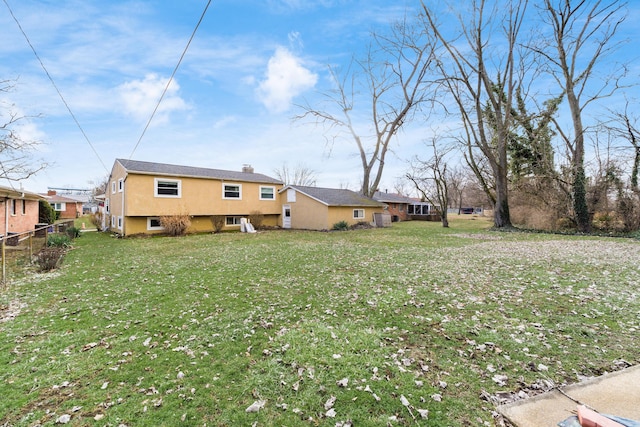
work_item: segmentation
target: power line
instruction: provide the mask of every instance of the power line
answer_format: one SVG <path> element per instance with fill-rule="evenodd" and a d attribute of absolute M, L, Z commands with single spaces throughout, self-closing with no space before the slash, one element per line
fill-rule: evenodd
<path fill-rule="evenodd" d="M 144 136 L 160 105 L 170 85 L 173 80 L 182 61 L 185 56 L 190 45 L 195 36 L 196 33 L 211 3 L 211 0 L 208 1 L 181 55 L 165 87 L 154 109 L 130 155 L 128 160 L 131 160 L 141 141 Z"/>
<path fill-rule="evenodd" d="M 11 15 L 27 42 L 48 78 L 58 94 L 60 98 L 82 134 L 107 173 L 111 172 L 106 166 L 85 132 L 58 87 L 39 56 L 23 28 L 13 12 L 7 1 L 8 0 L 3 0 Z"/>

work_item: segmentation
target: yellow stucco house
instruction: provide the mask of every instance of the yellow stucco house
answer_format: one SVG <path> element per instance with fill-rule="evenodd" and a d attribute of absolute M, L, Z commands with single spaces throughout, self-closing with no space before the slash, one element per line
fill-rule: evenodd
<path fill-rule="evenodd" d="M 261 214 L 264 226 L 316 230 L 329 230 L 336 222 L 345 221 L 350 225 L 362 222 L 373 223 L 376 216 L 385 212 L 386 205 L 349 190 L 285 185 L 277 179 L 256 172 L 249 166 L 243 167 L 242 171 L 221 170 L 123 159 L 115 159 L 109 180 L 109 186 L 104 198 L 104 214 L 105 228 L 122 236 L 163 233 L 160 216 L 188 214 L 191 224 L 188 233 L 214 231 L 212 216 L 225 218 L 222 230 L 239 230 L 244 219 L 255 213 Z"/>
<path fill-rule="evenodd" d="M 344 221 L 350 226 L 361 222 L 381 224 L 376 218 L 385 213 L 385 204 L 366 197 L 350 190 L 288 185 L 281 190 L 283 211 L 282 226 L 288 228 L 318 230 L 330 230 L 337 222 Z"/>
<path fill-rule="evenodd" d="M 109 186 L 105 195 L 105 215 L 106 225 L 109 230 L 123 236 L 162 233 L 163 229 L 160 223 L 160 216 L 185 214 L 191 216 L 191 225 L 187 232 L 200 232 L 213 231 L 212 216 L 224 216 L 224 230 L 240 229 L 241 219 L 247 217 L 254 212 L 258 212 L 264 216 L 263 224 L 269 226 L 279 226 L 281 210 L 279 191 L 284 185 L 279 180 L 254 172 L 250 166 L 243 167 L 242 171 L 231 171 L 121 159 L 116 159 L 110 175 Z"/>

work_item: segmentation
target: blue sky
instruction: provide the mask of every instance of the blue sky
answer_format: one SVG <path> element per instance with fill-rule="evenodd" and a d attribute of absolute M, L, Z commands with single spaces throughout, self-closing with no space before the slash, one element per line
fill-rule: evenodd
<path fill-rule="evenodd" d="M 318 186 L 359 189 L 362 171 L 354 142 L 340 139 L 328 150 L 323 129 L 307 123 L 291 121 L 293 116 L 302 112 L 294 106 L 307 101 L 313 105 L 331 85 L 327 65 L 343 71 L 354 56 L 361 57 L 373 30 L 384 29 L 418 4 L 416 0 L 213 0 L 152 123 L 140 141 L 141 134 L 205 7 L 208 0 L 143 1 L 99 0 L 6 0 L 89 139 L 91 146 L 81 133 L 12 18 L 4 2 L 0 3 L 0 24 L 3 40 L 0 44 L 0 80 L 18 78 L 14 91 L 2 95 L 2 101 L 12 103 L 20 114 L 41 116 L 26 123 L 19 129 L 25 138 L 43 141 L 36 156 L 52 164 L 47 169 L 22 184 L 26 190 L 44 192 L 49 187 L 87 188 L 107 175 L 115 159 L 121 158 L 233 170 L 241 170 L 243 164 L 251 164 L 257 172 L 271 175 L 285 163 L 291 168 L 301 165 L 316 172 Z M 424 149 L 423 141 L 434 123 L 410 126 L 399 134 L 386 163 L 381 189 L 391 190 L 408 169 L 407 160 Z M 633 41 L 638 39 L 638 5 L 632 2 L 623 33 Z M 623 46 L 620 53 L 624 59 L 633 59 L 632 82 L 639 76 L 633 43 Z M 594 116 L 603 114 L 598 110 L 589 112 Z"/>
<path fill-rule="evenodd" d="M 358 188 L 361 172 L 353 143 L 335 144 L 329 156 L 321 128 L 290 120 L 299 111 L 292 105 L 312 98 L 329 83 L 326 65 L 343 66 L 367 44 L 370 31 L 404 15 L 406 2 L 380 0 L 213 0 L 151 125 L 133 153 L 147 121 L 205 7 L 207 0 L 153 1 L 24 1 L 6 0 L 92 144 L 85 140 L 4 4 L 0 4 L 0 25 L 3 29 L 3 41 L 0 45 L 0 76 L 4 79 L 18 78 L 16 88 L 5 97 L 26 115 L 42 115 L 21 128 L 25 138 L 43 141 L 36 155 L 52 164 L 45 170 L 22 184 L 26 190 L 42 192 L 49 187 L 86 188 L 106 175 L 117 157 L 141 160 L 234 170 L 240 170 L 243 164 L 251 164 L 257 172 L 271 175 L 286 162 L 291 169 L 300 164 L 316 172 L 318 186 Z M 397 156 L 389 161 L 388 186 L 404 171 L 404 161 Z"/>

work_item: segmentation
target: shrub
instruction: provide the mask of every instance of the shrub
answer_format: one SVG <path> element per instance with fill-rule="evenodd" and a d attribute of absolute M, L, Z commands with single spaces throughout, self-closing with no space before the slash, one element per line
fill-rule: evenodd
<path fill-rule="evenodd" d="M 40 271 L 44 272 L 53 270 L 59 266 L 63 257 L 65 253 L 65 249 L 62 247 L 45 247 L 36 255 L 36 261 L 39 267 Z"/>
<path fill-rule="evenodd" d="M 102 212 L 96 212 L 92 214 L 91 214 L 89 219 L 92 225 L 96 227 L 98 231 L 102 231 L 102 222 L 103 216 Z"/>
<path fill-rule="evenodd" d="M 341 231 L 345 231 L 349 229 L 348 223 L 345 221 L 339 221 L 332 226 L 332 230 Z"/>
<path fill-rule="evenodd" d="M 214 215 L 210 217 L 211 222 L 213 227 L 214 233 L 219 233 L 222 229 L 224 227 L 225 221 L 225 217 L 222 215 Z"/>
<path fill-rule="evenodd" d="M 39 202 L 39 223 L 53 224 L 57 220 L 59 215 L 47 201 L 41 200 Z"/>
<path fill-rule="evenodd" d="M 262 214 L 262 212 L 256 210 L 251 212 L 250 213 L 248 217 L 249 222 L 251 223 L 256 230 L 262 228 L 262 224 L 264 220 L 264 214 Z"/>
<path fill-rule="evenodd" d="M 71 238 L 67 234 L 59 233 L 52 233 L 48 235 L 47 243 L 47 247 L 63 248 L 67 248 L 71 246 Z"/>
<path fill-rule="evenodd" d="M 185 214 L 177 214 L 175 215 L 170 215 L 162 216 L 159 218 L 162 226 L 168 235 L 173 236 L 181 236 L 186 234 L 187 230 L 191 224 L 189 215 Z"/>
<path fill-rule="evenodd" d="M 74 226 L 67 228 L 65 232 L 69 237 L 69 238 L 73 240 L 74 239 L 80 237 L 81 233 L 80 229 Z"/>

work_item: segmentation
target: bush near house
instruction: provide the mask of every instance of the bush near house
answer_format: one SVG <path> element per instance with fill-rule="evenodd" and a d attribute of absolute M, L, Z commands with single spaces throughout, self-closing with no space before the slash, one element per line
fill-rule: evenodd
<path fill-rule="evenodd" d="M 219 233 L 222 229 L 224 227 L 225 221 L 225 217 L 222 215 L 214 215 L 210 217 L 210 218 L 214 231 L 214 233 Z"/>
<path fill-rule="evenodd" d="M 332 230 L 339 231 L 345 231 L 349 229 L 349 226 L 347 222 L 345 221 L 339 221 L 332 226 Z"/>
<path fill-rule="evenodd" d="M 186 214 L 178 214 L 174 215 L 160 216 L 160 222 L 162 226 L 168 235 L 173 236 L 182 236 L 186 234 L 187 230 L 191 224 L 190 216 Z"/>
<path fill-rule="evenodd" d="M 257 210 L 251 211 L 248 217 L 249 222 L 251 223 L 256 230 L 261 229 L 264 219 L 264 215 L 261 211 Z"/>
<path fill-rule="evenodd" d="M 44 200 L 39 200 L 39 223 L 53 224 L 58 219 L 59 215 L 48 202 Z"/>

